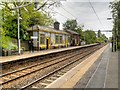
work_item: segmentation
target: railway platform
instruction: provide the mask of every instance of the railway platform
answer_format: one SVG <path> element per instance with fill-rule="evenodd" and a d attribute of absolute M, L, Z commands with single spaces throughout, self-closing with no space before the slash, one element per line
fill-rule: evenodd
<path fill-rule="evenodd" d="M 63 76 L 58 79 L 46 87 L 47 88 L 116 88 L 117 90 L 118 86 L 118 52 L 111 52 L 111 48 L 110 44 L 103 47 L 103 48 L 97 51 L 92 55 L 85 60 L 81 63 L 69 71 Z"/>
<path fill-rule="evenodd" d="M 94 63 L 96 64 L 96 69 L 95 69 L 90 77 L 90 78 L 87 82 L 85 86 L 85 88 L 114 88 L 114 90 L 115 90 L 116 87 L 116 90 L 117 90 L 118 86 L 118 51 L 116 52 L 111 52 L 112 50 L 111 51 L 111 46 L 109 45 L 103 53 L 101 57 L 102 58 L 100 58 L 98 63 Z M 76 88 L 80 88 L 81 84 L 79 84 L 83 81 L 78 81 L 78 83 L 73 87 Z M 91 71 L 92 70 L 87 71 L 90 73 Z M 83 78 L 87 77 L 87 73 L 86 76 Z"/>
<path fill-rule="evenodd" d="M 45 50 L 32 52 L 33 53 L 27 52 L 23 53 L 25 54 L 11 56 L 0 57 L 0 64 L 8 63 L 11 62 L 18 61 L 29 58 L 39 56 L 40 56 L 44 55 L 42 56 L 46 55 L 60 52 L 70 50 L 78 49 L 79 48 L 86 47 L 94 45 L 97 45 L 95 44 L 90 44 L 90 45 L 76 46 L 64 48 L 54 49 Z"/>

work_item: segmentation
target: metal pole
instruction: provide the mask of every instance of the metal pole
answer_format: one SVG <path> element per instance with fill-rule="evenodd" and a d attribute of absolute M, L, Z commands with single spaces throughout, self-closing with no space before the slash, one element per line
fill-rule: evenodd
<path fill-rule="evenodd" d="M 117 25 L 117 20 L 115 18 L 115 28 L 116 26 L 114 33 L 114 40 L 115 38 L 114 42 L 115 46 L 114 45 L 114 50 L 116 53 L 116 47 L 117 49 L 116 44 L 116 38 L 117 40 L 116 35 L 117 37 L 116 33 Z"/>
<path fill-rule="evenodd" d="M 119 26 L 120 20 L 120 12 L 118 12 L 118 16 L 117 23 L 117 49 L 120 50 L 120 24 Z"/>
<path fill-rule="evenodd" d="M 84 41 L 85 43 L 83 44 L 87 44 L 87 42 L 85 36 L 85 31 L 84 33 Z"/>
<path fill-rule="evenodd" d="M 112 37 L 112 41 L 111 39 L 112 47 L 112 53 L 114 51 L 113 48 L 114 44 L 113 46 L 113 35 Z"/>
<path fill-rule="evenodd" d="M 17 11 L 18 9 L 18 54 L 22 53 L 20 51 L 20 17 L 19 19 L 20 13 L 20 9 L 18 7 Z"/>

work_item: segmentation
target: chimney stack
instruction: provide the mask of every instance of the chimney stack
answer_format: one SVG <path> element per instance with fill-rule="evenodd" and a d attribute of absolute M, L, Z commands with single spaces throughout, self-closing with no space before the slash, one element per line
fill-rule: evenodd
<path fill-rule="evenodd" d="M 54 24 L 54 29 L 55 29 L 59 30 L 59 27 L 60 23 L 56 21 Z"/>

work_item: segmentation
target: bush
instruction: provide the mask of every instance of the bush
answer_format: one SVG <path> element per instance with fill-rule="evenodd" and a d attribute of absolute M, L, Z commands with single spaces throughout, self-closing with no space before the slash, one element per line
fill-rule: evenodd
<path fill-rule="evenodd" d="M 117 47 L 120 52 L 120 42 L 118 42 L 118 46 Z"/>
<path fill-rule="evenodd" d="M 11 38 L 7 36 L 2 36 L 2 48 L 6 50 L 8 49 L 9 45 L 11 42 Z"/>
<path fill-rule="evenodd" d="M 6 36 L 6 32 L 4 31 L 7 31 L 2 28 L 0 28 L 1 34 L 0 41 L 2 41 L 2 46 L 1 44 L 2 48 L 2 49 L 7 50 L 16 50 L 17 48 L 17 46 L 12 43 L 12 38 L 8 36 Z"/>
<path fill-rule="evenodd" d="M 9 50 L 17 50 L 17 46 L 12 43 L 10 43 L 8 49 Z"/>
<path fill-rule="evenodd" d="M 9 50 L 17 50 L 17 46 L 13 44 L 11 38 L 7 36 L 3 36 L 2 39 L 2 49 Z"/>

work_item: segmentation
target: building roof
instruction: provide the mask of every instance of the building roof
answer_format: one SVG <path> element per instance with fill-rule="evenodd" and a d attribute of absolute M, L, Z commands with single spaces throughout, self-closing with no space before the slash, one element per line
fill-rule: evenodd
<path fill-rule="evenodd" d="M 71 34 L 80 35 L 76 32 L 71 30 L 64 30 L 67 32 Z"/>
<path fill-rule="evenodd" d="M 29 28 L 28 31 L 38 31 L 47 32 L 51 32 L 61 34 L 68 34 L 68 33 L 62 30 L 59 30 L 49 27 L 37 25 L 33 25 L 35 26 Z"/>

